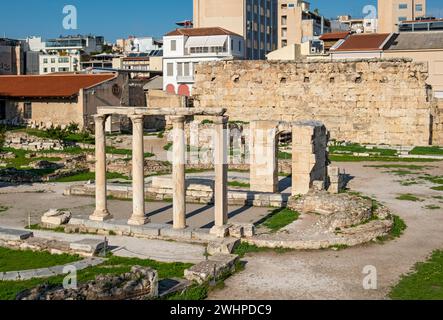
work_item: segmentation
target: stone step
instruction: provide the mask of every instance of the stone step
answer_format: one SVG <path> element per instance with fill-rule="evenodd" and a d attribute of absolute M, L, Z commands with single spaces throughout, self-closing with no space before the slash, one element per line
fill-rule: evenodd
<path fill-rule="evenodd" d="M 20 241 L 25 240 L 31 237 L 33 237 L 33 232 L 21 230 L 11 229 L 1 228 L 0 226 L 0 240 L 7 241 Z"/>

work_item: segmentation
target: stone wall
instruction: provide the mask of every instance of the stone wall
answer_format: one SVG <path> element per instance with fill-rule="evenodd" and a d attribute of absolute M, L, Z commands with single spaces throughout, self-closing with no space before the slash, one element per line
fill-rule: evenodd
<path fill-rule="evenodd" d="M 198 65 L 194 88 L 195 107 L 226 107 L 231 120 L 249 121 L 254 120 L 318 120 L 323 122 L 331 133 L 331 139 L 364 143 L 400 145 L 428 145 L 431 138 L 431 120 L 432 104 L 429 97 L 431 93 L 427 84 L 428 71 L 426 65 L 402 59 L 398 60 L 326 61 L 274 62 L 264 61 L 239 61 L 213 62 Z M 443 144 L 441 132 L 434 135 L 434 144 Z"/>
<path fill-rule="evenodd" d="M 443 146 L 443 99 L 439 99 L 436 103 L 433 114 L 433 141 L 435 141 L 435 144 L 438 145 Z"/>

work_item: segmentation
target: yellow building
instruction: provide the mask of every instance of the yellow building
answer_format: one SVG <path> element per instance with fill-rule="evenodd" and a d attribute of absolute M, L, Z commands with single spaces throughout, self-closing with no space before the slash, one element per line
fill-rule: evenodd
<path fill-rule="evenodd" d="M 277 49 L 277 14 L 278 0 L 194 0 L 194 15 L 193 22 L 195 28 L 220 27 L 240 35 L 244 37 L 246 45 L 245 59 L 265 59 L 265 55 L 273 50 Z"/>
<path fill-rule="evenodd" d="M 315 39 L 324 33 L 327 33 L 331 31 L 330 22 L 319 15 L 311 11 L 309 2 L 300 0 L 279 0 L 278 11 L 278 48 L 282 48 L 296 44 L 300 44 Z"/>
<path fill-rule="evenodd" d="M 402 21 L 414 20 L 417 18 L 426 16 L 426 0 L 378 0 L 378 33 L 387 33 L 398 32 L 398 24 Z"/>

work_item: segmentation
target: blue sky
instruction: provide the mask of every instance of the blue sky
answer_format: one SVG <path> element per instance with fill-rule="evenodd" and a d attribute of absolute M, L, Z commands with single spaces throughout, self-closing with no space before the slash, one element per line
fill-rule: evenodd
<path fill-rule="evenodd" d="M 1 1 L 0 36 L 6 35 L 11 38 L 23 38 L 29 35 L 39 35 L 45 38 L 75 33 L 104 35 L 107 40 L 113 41 L 117 38 L 125 37 L 129 35 L 148 35 L 161 36 L 165 33 L 175 28 L 176 21 L 192 18 L 192 0 L 128 0 L 124 1 L 102 0 L 17 0 L 13 1 Z M 311 0 L 312 8 L 318 8 L 326 17 L 334 17 L 340 14 L 350 14 L 354 16 L 363 16 L 362 9 L 365 5 L 375 5 L 377 0 Z M 76 5 L 78 12 L 78 30 L 69 32 L 63 29 L 62 24 L 64 16 L 62 12 L 64 5 Z M 443 16 L 443 2 L 439 0 L 428 0 L 428 11 L 437 16 Z"/>

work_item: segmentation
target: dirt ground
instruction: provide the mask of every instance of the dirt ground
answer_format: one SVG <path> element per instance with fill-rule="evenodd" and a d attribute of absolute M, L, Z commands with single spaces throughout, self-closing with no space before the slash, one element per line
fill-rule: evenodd
<path fill-rule="evenodd" d="M 443 206 L 440 200 L 432 197 L 443 196 L 443 192 L 432 191 L 430 184 L 403 186 L 398 182 L 399 177 L 390 173 L 386 173 L 386 169 L 379 169 L 364 167 L 375 163 L 351 163 L 338 165 L 354 177 L 349 186 L 352 189 L 373 197 L 385 204 L 397 215 L 405 221 L 408 227 L 402 238 L 381 244 L 370 244 L 340 251 L 292 252 L 284 254 L 270 253 L 255 254 L 246 257 L 246 270 L 227 280 L 225 289 L 212 293 L 211 299 L 339 299 L 386 299 L 391 287 L 397 283 L 402 275 L 408 273 L 417 262 L 426 260 L 432 251 L 443 248 L 443 209 L 427 210 L 425 206 L 433 204 Z M 377 269 L 378 286 L 377 290 L 364 290 L 363 281 L 366 276 L 363 272 L 364 266 L 373 266 Z M 443 175 L 443 163 L 432 163 L 433 168 L 420 171 L 434 175 Z M 426 201 L 414 202 L 396 200 L 399 194 L 413 194 Z"/>

